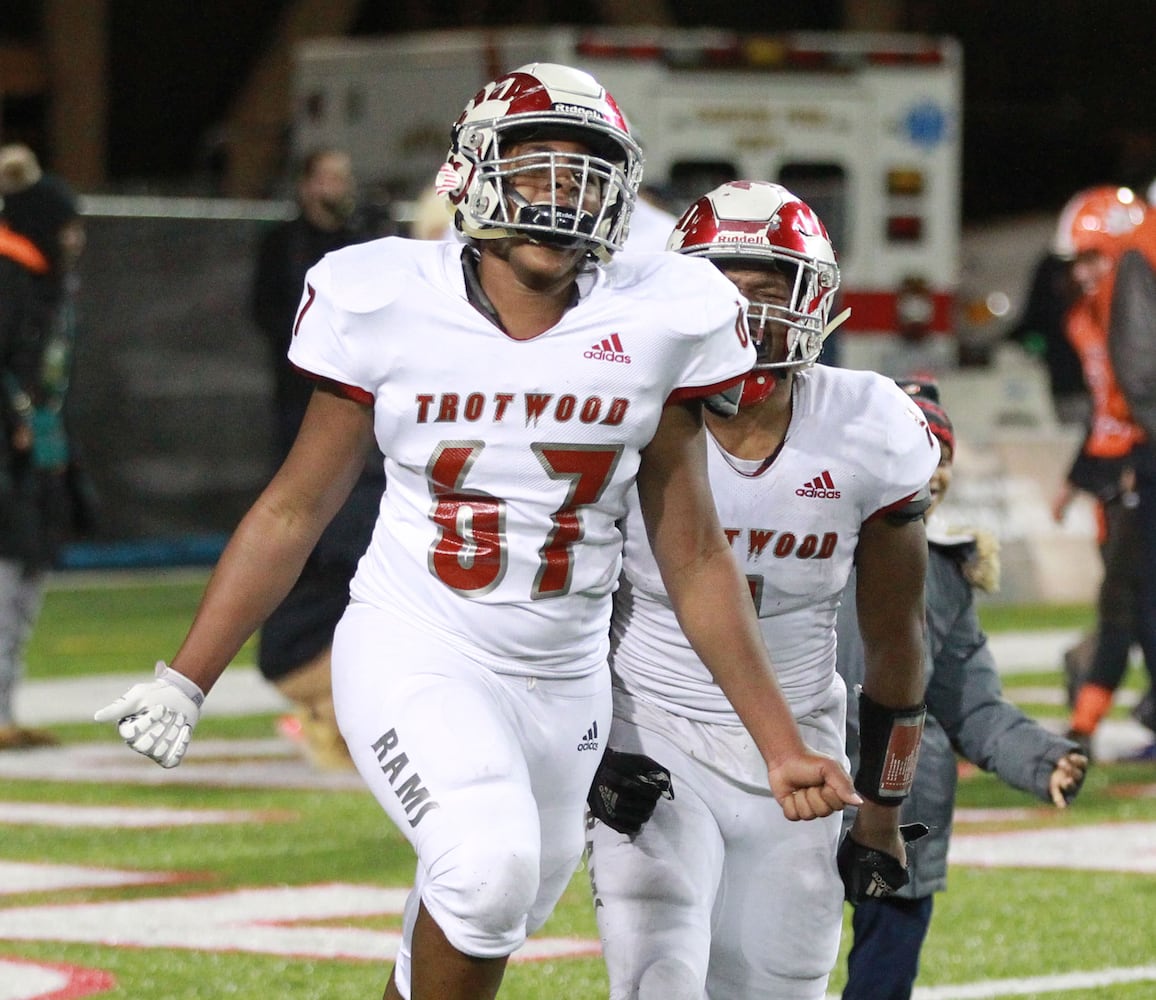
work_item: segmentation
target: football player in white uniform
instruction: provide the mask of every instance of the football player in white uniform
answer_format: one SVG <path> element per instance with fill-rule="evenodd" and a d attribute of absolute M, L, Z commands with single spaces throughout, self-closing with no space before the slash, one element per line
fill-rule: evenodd
<path fill-rule="evenodd" d="M 624 572 L 615 600 L 611 654 L 614 718 L 608 750 L 591 794 L 588 836 L 595 907 L 615 1000 L 812 1000 L 823 997 L 839 944 L 844 896 L 893 891 L 906 880 L 906 857 L 896 809 L 910 784 L 923 718 L 923 585 L 927 554 L 922 518 L 939 448 L 921 413 L 891 380 L 874 373 L 816 366 L 840 277 L 825 227 L 806 204 L 778 184 L 736 181 L 704 195 L 679 218 L 668 249 L 713 261 L 750 301 L 749 324 L 759 348 L 759 362 L 746 383 L 738 415 L 728 420 L 707 413 L 709 476 L 720 520 L 743 572 L 784 693 L 809 746 L 844 757 L 846 690 L 836 671 L 835 609 L 854 561 L 860 577 L 857 598 L 868 655 L 863 693 L 868 750 L 855 783 L 866 801 L 850 839 L 839 847 L 840 817 L 792 825 L 768 787 L 758 753 L 726 691 L 719 688 L 687 639 L 650 548 L 638 503 L 631 502 L 625 524 Z"/>
<path fill-rule="evenodd" d="M 657 554 L 686 629 L 759 745 L 770 786 L 791 818 L 838 817 L 844 803 L 860 800 L 839 760 L 807 749 L 778 685 L 711 498 L 706 473 L 702 402 L 732 407 L 755 357 L 741 296 L 710 264 L 661 253 L 616 261 L 640 179 L 641 156 L 615 103 L 592 77 L 564 66 L 534 63 L 490 83 L 471 100 L 455 126 L 437 187 L 453 202 L 464 243 L 385 239 L 331 253 L 308 272 L 289 358 L 319 381 L 292 453 L 236 530 L 210 582 L 193 626 L 171 664 L 96 715 L 117 722 L 124 741 L 168 767 L 179 763 L 204 696 L 246 639 L 287 591 L 323 527 L 348 493 L 372 435 L 384 455 L 387 484 L 373 538 L 351 585 L 351 604 L 334 636 L 333 685 L 338 721 L 355 763 L 383 808 L 417 851 L 417 873 L 403 922 L 403 942 L 384 996 L 445 1000 L 496 996 L 508 957 L 548 916 L 582 857 L 584 805 L 610 724 L 609 618 L 623 550 L 618 523 L 635 482 Z"/>

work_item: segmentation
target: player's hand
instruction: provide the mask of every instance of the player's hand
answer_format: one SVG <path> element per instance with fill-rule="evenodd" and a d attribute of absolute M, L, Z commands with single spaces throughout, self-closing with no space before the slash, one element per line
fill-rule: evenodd
<path fill-rule="evenodd" d="M 845 899 L 853 904 L 892 895 L 908 884 L 910 877 L 907 869 L 905 856 L 901 859 L 891 854 L 859 843 L 850 832 L 844 837 L 837 854 L 837 865 L 845 890 Z M 900 826 L 897 831 L 902 845 L 913 843 L 928 833 L 928 827 L 921 823 L 911 823 Z"/>
<path fill-rule="evenodd" d="M 1085 778 L 1089 760 L 1086 755 L 1077 751 L 1070 751 L 1058 760 L 1049 780 L 1049 794 L 1054 804 L 1059 808 L 1065 808 L 1079 792 Z"/>
<path fill-rule="evenodd" d="M 96 722 L 118 722 L 118 733 L 130 748 L 152 759 L 163 767 L 172 768 L 179 764 L 187 748 L 193 729 L 198 721 L 205 695 L 195 683 L 159 661 L 155 669 L 156 680 L 135 685 L 119 698 L 93 715 Z"/>
<path fill-rule="evenodd" d="M 768 768 L 770 787 L 789 821 L 808 820 L 824 817 L 841 810 L 847 805 L 861 805 L 863 800 L 854 789 L 852 780 L 843 767 L 831 757 L 811 751 L 805 750 Z"/>
<path fill-rule="evenodd" d="M 652 816 L 660 798 L 674 799 L 670 772 L 647 755 L 620 752 L 607 747 L 588 793 L 587 801 L 592 815 L 619 833 L 634 836 Z"/>

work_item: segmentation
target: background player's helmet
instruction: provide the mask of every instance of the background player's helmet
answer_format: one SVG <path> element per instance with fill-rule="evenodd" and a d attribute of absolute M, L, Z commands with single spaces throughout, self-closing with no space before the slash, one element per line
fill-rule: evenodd
<path fill-rule="evenodd" d="M 451 130 L 451 147 L 434 186 L 455 208 L 455 226 L 468 238 L 479 239 L 525 236 L 559 247 L 582 247 L 604 262 L 623 245 L 642 174 L 642 154 L 613 98 L 589 74 L 563 65 L 536 63 L 521 67 L 483 87 L 468 104 Z M 547 203 L 529 204 L 509 183 L 520 170 L 569 168 L 585 192 L 595 188 L 601 191 L 601 207 L 596 213 L 557 203 L 553 195 Z M 590 148 L 590 155 L 536 153 L 508 159 L 503 152 L 514 143 L 536 138 L 578 141 Z"/>
<path fill-rule="evenodd" d="M 814 364 L 820 353 L 833 301 L 839 286 L 839 271 L 826 227 L 807 204 L 779 184 L 756 181 L 731 181 L 701 197 L 679 218 L 666 249 L 693 256 L 704 256 L 719 265 L 774 265 L 792 278 L 792 293 L 786 306 L 751 303 L 748 313 L 749 324 L 759 350 L 754 371 L 803 368 Z M 758 336 L 769 320 L 787 325 L 787 358 L 775 362 L 769 358 L 770 339 Z M 744 404 L 755 402 L 744 389 Z M 755 381 L 748 378 L 748 385 L 754 393 Z M 761 395 L 769 395 L 773 381 Z"/>
<path fill-rule="evenodd" d="M 1131 235 L 1144 219 L 1146 212 L 1144 201 L 1127 187 L 1099 186 L 1081 191 L 1072 197 L 1061 211 L 1054 241 L 1053 250 L 1057 256 L 1070 260 L 1085 252 L 1101 252 L 1114 259 L 1125 250 L 1125 238 Z"/>

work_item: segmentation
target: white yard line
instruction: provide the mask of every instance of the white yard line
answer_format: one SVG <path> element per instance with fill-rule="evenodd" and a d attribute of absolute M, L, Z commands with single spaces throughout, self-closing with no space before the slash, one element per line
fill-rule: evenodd
<path fill-rule="evenodd" d="M 27 680 L 17 690 L 16 715 L 26 725 L 47 725 L 90 720 L 94 711 L 119 696 L 148 673 L 147 668 L 141 671 L 73 678 Z M 277 691 L 263 679 L 252 665 L 238 663 L 228 668 L 204 705 L 206 713 L 232 716 L 284 711 L 288 704 Z M 1005 633 L 991 636 L 990 641 L 1001 672 L 1012 673 L 1053 670 L 1058 668 L 1063 651 L 1079 637 L 1069 629 L 1028 633 Z"/>
<path fill-rule="evenodd" d="M 1093 972 L 1077 972 L 1044 976 L 983 981 L 931 987 L 915 987 L 911 1000 L 992 1000 L 1045 993 L 1057 993 L 1094 990 L 1113 985 L 1143 982 L 1156 982 L 1156 965 L 1128 968 L 1104 969 Z M 840 1000 L 837 994 L 828 994 L 825 1000 Z"/>
<path fill-rule="evenodd" d="M 146 678 L 149 670 L 145 669 L 140 672 L 26 681 L 17 690 L 15 714 L 22 724 L 33 726 L 90 721 L 95 711 L 119 697 L 130 687 Z M 237 716 L 281 712 L 287 709 L 288 701 L 250 665 L 234 664 L 222 675 L 205 704 L 205 716 Z"/>
<path fill-rule="evenodd" d="M 1044 993 L 1091 990 L 1117 984 L 1156 981 L 1156 965 L 1129 968 L 1105 969 L 1094 972 L 1081 972 L 1026 978 L 1020 978 L 935 987 L 917 987 L 913 993 L 913 1000 L 995 1000 L 999 998 L 1022 996 Z"/>

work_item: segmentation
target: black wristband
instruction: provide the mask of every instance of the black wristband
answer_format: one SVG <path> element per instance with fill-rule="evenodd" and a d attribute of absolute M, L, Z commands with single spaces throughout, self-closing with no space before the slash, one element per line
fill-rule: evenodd
<path fill-rule="evenodd" d="M 859 707 L 860 762 L 855 779 L 855 788 L 861 795 L 880 805 L 899 806 L 909 794 L 914 779 L 919 747 L 926 711 L 924 704 L 895 710 L 878 704 L 860 690 Z"/>

